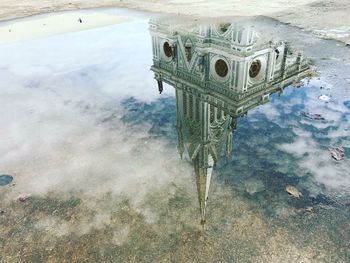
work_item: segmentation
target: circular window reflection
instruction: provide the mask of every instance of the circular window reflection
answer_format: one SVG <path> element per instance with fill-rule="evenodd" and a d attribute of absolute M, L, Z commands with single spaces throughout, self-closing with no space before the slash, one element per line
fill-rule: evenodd
<path fill-rule="evenodd" d="M 228 67 L 227 63 L 223 60 L 222 59 L 218 59 L 215 64 L 215 70 L 218 76 L 223 77 L 227 76 L 228 72 Z"/>
<path fill-rule="evenodd" d="M 250 67 L 249 71 L 249 75 L 251 78 L 255 78 L 259 73 L 261 69 L 261 62 L 258 60 L 257 60 L 253 62 Z"/>
<path fill-rule="evenodd" d="M 171 47 L 168 42 L 165 42 L 163 46 L 163 50 L 165 55 L 168 57 L 172 57 L 172 51 Z"/>

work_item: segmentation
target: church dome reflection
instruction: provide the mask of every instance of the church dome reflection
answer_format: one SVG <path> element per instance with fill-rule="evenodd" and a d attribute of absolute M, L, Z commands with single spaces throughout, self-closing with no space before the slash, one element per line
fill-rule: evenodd
<path fill-rule="evenodd" d="M 309 75 L 310 71 L 307 61 L 300 52 L 291 52 L 292 48 L 288 44 L 281 41 L 275 42 L 259 42 L 254 28 L 244 25 L 227 23 L 224 32 L 218 30 L 218 25 L 198 25 L 190 29 L 183 25 L 176 25 L 160 21 L 152 20 L 150 24 L 150 32 L 152 37 L 153 55 L 153 64 L 151 68 L 158 83 L 159 91 L 162 92 L 164 82 L 174 87 L 176 96 L 176 124 L 178 135 L 178 150 L 181 157 L 186 154 L 191 161 L 195 172 L 200 212 L 204 223 L 209 193 L 212 172 L 221 155 L 231 156 L 232 147 L 232 137 L 236 127 L 237 119 L 245 115 L 250 110 L 269 101 L 269 97 L 272 93 L 281 92 L 286 87 Z M 160 54 L 164 43 L 171 43 L 172 59 L 168 61 Z M 188 44 L 190 40 L 191 56 L 188 55 Z"/>

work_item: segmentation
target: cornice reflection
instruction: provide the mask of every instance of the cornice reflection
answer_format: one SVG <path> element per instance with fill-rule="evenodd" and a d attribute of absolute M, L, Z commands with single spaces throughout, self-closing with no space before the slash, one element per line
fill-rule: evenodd
<path fill-rule="evenodd" d="M 211 177 L 213 168 L 219 159 L 220 155 L 224 154 L 229 157 L 232 150 L 232 138 L 238 118 L 257 106 L 267 103 L 271 94 L 277 92 L 282 92 L 285 87 L 298 82 L 310 73 L 307 61 L 302 54 L 291 49 L 290 45 L 281 41 L 275 42 L 262 40 L 252 26 L 227 23 L 216 25 L 199 25 L 190 27 L 152 20 L 150 24 L 150 32 L 152 37 L 153 55 L 153 64 L 151 68 L 158 83 L 159 92 L 163 92 L 163 82 L 169 84 L 175 88 L 177 117 L 176 125 L 178 133 L 178 150 L 181 156 L 186 152 L 192 163 L 195 171 L 200 211 L 203 223 L 205 219 Z"/>

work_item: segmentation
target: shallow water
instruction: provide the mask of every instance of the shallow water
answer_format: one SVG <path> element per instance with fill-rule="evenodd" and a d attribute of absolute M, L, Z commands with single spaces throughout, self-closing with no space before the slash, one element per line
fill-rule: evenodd
<path fill-rule="evenodd" d="M 250 21 L 259 29 L 264 30 L 265 37 L 289 41 L 294 48 L 313 60 L 312 68 L 318 72 L 317 76 L 303 80 L 305 85 L 299 88 L 288 86 L 280 93 L 271 94 L 268 103 L 250 109 L 246 116 L 238 116 L 232 138 L 232 151 L 228 156 L 219 155 L 213 168 L 205 214 L 205 224 L 200 208 L 201 200 L 193 164 L 186 151 L 180 159 L 178 147 L 178 113 L 174 87 L 164 84 L 163 94 L 159 94 L 151 67 L 153 53 L 148 20 L 139 19 L 135 21 L 107 27 L 0 46 L 0 102 L 1 106 L 0 127 L 0 173 L 13 175 L 12 185 L 0 186 L 0 262 L 295 262 L 348 262 L 350 251 L 350 206 L 350 112 L 345 102 L 350 100 L 349 73 L 350 57 L 348 49 L 333 41 L 316 39 L 298 30 L 265 18 Z M 328 148 L 336 146 L 344 147 L 344 159 L 340 161 L 333 160 Z M 291 184 L 303 195 L 299 198 L 291 197 L 285 190 Z M 324 120 L 312 120 L 301 113 L 321 114 Z M 330 96 L 328 103 L 318 99 L 321 95 Z M 22 203 L 16 199 L 23 194 L 28 198 Z"/>
<path fill-rule="evenodd" d="M 0 186 L 2 186 L 10 184 L 13 179 L 13 177 L 9 175 L 0 175 Z"/>

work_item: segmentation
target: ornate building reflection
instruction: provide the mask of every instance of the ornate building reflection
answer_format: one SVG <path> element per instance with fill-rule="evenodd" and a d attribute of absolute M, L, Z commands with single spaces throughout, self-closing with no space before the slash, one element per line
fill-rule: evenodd
<path fill-rule="evenodd" d="M 171 24 L 157 21 L 150 21 L 153 51 L 153 64 L 151 68 L 158 83 L 159 92 L 163 92 L 163 82 L 169 84 L 175 88 L 176 94 L 177 126 L 178 134 L 178 149 L 181 156 L 186 152 L 192 162 L 195 171 L 201 217 L 204 223 L 211 178 L 213 167 L 222 154 L 230 156 L 232 148 L 232 136 L 236 126 L 237 118 L 244 115 L 251 109 L 257 106 L 268 102 L 270 93 L 282 92 L 285 87 L 298 81 L 310 73 L 306 61 L 300 53 L 296 53 L 284 42 L 262 42 L 253 28 L 237 24 L 223 24 L 216 26 L 196 26 L 189 29 L 184 26 L 175 26 Z"/>

